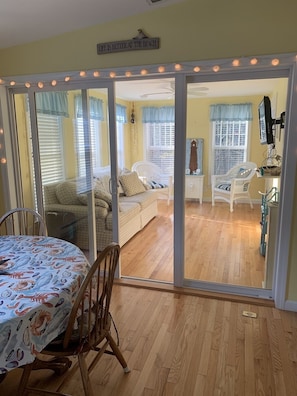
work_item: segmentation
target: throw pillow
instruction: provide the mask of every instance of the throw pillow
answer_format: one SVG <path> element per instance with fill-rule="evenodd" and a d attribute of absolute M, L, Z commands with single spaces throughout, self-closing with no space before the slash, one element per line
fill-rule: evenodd
<path fill-rule="evenodd" d="M 97 198 L 102 200 L 106 202 L 107 202 L 110 207 L 112 206 L 112 197 L 110 193 L 104 190 L 99 189 L 95 188 L 94 191 L 95 200 Z"/>
<path fill-rule="evenodd" d="M 76 183 L 74 182 L 67 181 L 60 183 L 56 188 L 56 195 L 58 200 L 61 204 L 70 205 L 80 205 L 80 202 L 77 196 L 77 192 Z"/>
<path fill-rule="evenodd" d="M 122 174 L 119 178 L 121 184 L 123 188 L 124 192 L 126 196 L 132 196 L 146 191 L 146 190 L 142 182 L 139 178 L 137 173 L 136 172 L 132 172 L 127 174 Z"/>
<path fill-rule="evenodd" d="M 109 209 L 109 205 L 105 200 L 97 198 L 95 198 L 95 206 L 99 206 L 104 208 Z M 84 205 L 87 205 L 88 203 L 88 199 L 87 194 L 79 194 L 78 197 L 79 201 Z"/>
<path fill-rule="evenodd" d="M 109 174 L 107 175 L 103 175 L 99 177 L 94 177 L 94 189 L 103 190 L 107 192 L 110 192 L 109 188 L 110 184 L 110 176 Z"/>
<path fill-rule="evenodd" d="M 236 178 L 245 178 L 249 176 L 252 170 L 253 169 L 249 169 L 241 168 L 240 169 L 237 175 L 236 174 Z"/>

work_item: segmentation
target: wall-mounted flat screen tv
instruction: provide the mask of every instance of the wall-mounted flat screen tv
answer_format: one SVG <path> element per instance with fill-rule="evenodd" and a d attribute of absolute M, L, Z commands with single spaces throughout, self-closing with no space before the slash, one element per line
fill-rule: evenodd
<path fill-rule="evenodd" d="M 268 96 L 264 96 L 263 100 L 260 103 L 258 107 L 259 122 L 260 134 L 260 143 L 263 144 L 273 144 L 274 142 L 273 129 L 273 120 L 271 114 L 271 104 L 270 99 Z"/>

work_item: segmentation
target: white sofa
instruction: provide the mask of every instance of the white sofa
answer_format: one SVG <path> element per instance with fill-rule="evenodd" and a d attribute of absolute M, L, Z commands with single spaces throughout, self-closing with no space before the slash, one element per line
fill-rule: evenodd
<path fill-rule="evenodd" d="M 137 176 L 135 172 L 120 176 L 121 188 L 119 199 L 119 243 L 122 246 L 139 231 L 151 220 L 157 215 L 157 197 L 152 190 L 146 190 L 143 184 Z M 66 180 L 66 181 L 45 185 L 44 190 L 45 208 L 46 214 L 50 213 L 51 218 L 59 213 L 73 213 L 75 231 L 75 243 L 82 249 L 89 250 L 88 225 L 88 218 L 87 195 L 79 192 L 79 183 L 72 180 Z M 108 190 L 109 183 L 109 174 L 95 178 L 94 183 L 95 207 L 96 223 L 96 232 L 97 250 L 100 251 L 108 244 L 112 241 L 112 220 L 111 196 Z M 67 227 L 67 224 L 59 224 L 60 229 Z M 57 216 L 57 220 L 61 218 L 61 216 Z"/>

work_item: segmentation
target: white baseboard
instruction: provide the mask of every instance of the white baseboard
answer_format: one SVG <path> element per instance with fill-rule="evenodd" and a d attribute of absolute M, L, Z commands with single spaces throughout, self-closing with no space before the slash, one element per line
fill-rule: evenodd
<path fill-rule="evenodd" d="M 290 311 L 297 312 L 297 301 L 287 300 L 286 299 L 284 309 Z"/>

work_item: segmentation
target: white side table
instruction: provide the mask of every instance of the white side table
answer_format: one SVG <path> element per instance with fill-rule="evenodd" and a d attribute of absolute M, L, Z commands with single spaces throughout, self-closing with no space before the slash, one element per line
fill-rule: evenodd
<path fill-rule="evenodd" d="M 185 178 L 185 198 L 188 199 L 198 199 L 200 203 L 201 204 L 202 204 L 203 196 L 203 191 L 204 175 L 186 175 Z"/>

